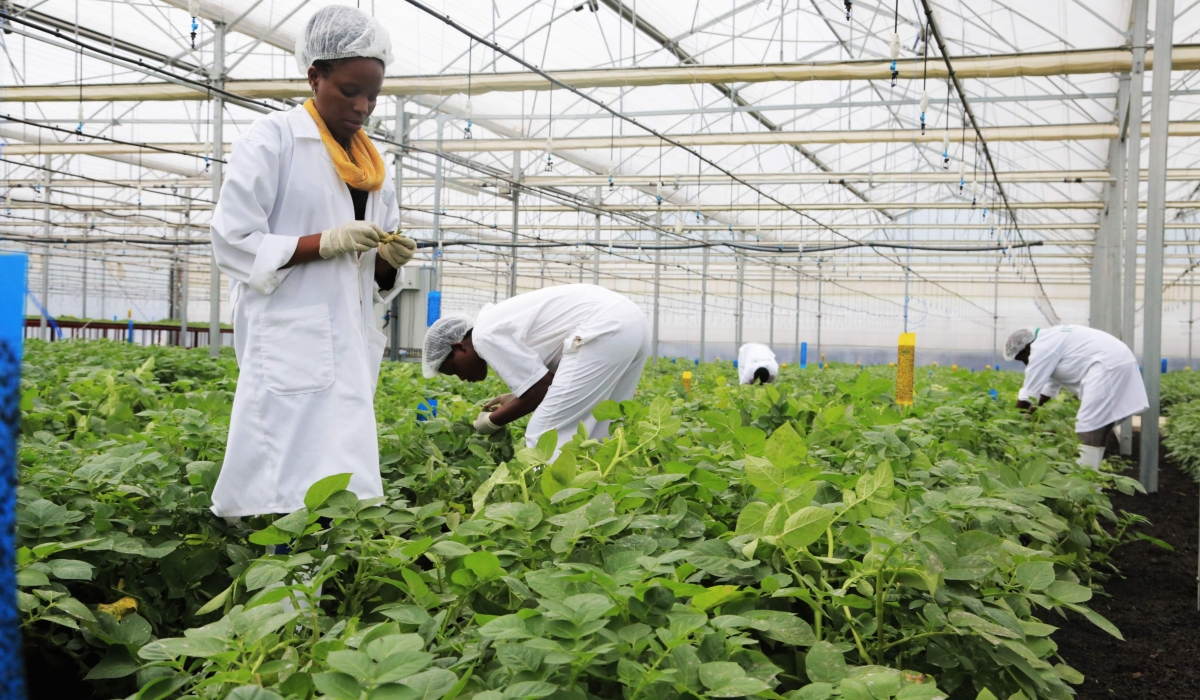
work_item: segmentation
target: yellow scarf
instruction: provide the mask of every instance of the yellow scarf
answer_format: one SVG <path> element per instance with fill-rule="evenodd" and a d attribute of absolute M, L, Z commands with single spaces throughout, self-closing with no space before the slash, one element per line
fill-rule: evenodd
<path fill-rule="evenodd" d="M 352 136 L 349 153 L 335 140 L 316 108 L 313 99 L 309 98 L 303 105 L 317 126 L 322 140 L 340 177 L 353 189 L 365 191 L 376 191 L 381 188 L 386 174 L 386 169 L 382 158 L 369 138 L 361 129 Z"/>

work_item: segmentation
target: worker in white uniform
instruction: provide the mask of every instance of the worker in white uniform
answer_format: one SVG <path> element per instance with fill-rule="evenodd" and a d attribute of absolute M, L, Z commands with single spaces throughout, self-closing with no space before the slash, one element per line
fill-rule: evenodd
<path fill-rule="evenodd" d="M 756 382 L 762 384 L 773 382 L 778 375 L 779 367 L 775 354 L 768 346 L 758 343 L 746 343 L 739 348 L 737 368 L 741 384 L 752 384 Z"/>
<path fill-rule="evenodd" d="M 423 346 L 423 369 L 426 377 L 447 374 L 472 383 L 484 380 L 491 366 L 512 392 L 488 402 L 473 423 L 477 432 L 488 435 L 532 412 L 526 431 L 526 444 L 533 448 L 544 433 L 557 429 L 558 448 L 572 439 L 581 423 L 590 438 L 601 439 L 608 435 L 608 421 L 597 421 L 591 412 L 600 402 L 611 399 L 618 402 L 632 398 L 649 354 L 650 333 L 643 311 L 625 296 L 595 285 L 577 284 L 539 289 L 484 307 L 473 322 L 465 317 L 443 317 L 429 328 Z"/>
<path fill-rule="evenodd" d="M 1114 425 L 1148 408 L 1147 397 L 1136 357 L 1126 345 L 1109 333 L 1081 326 L 1061 325 L 1048 328 L 1028 328 L 1015 331 L 1006 341 L 1004 359 L 1019 361 L 1027 365 L 1024 384 L 1018 395 L 1018 408 L 1030 411 L 1054 397 L 1064 388 L 1080 397 L 1081 404 L 1076 419 L 1075 429 L 1081 442 L 1079 464 L 1098 471 L 1103 457 L 1106 440 Z"/>
<path fill-rule="evenodd" d="M 331 6 L 315 12 L 298 41 L 295 53 L 299 69 L 306 74 L 314 96 L 304 105 L 258 118 L 234 144 L 211 226 L 214 255 L 221 271 L 229 277 L 235 349 L 240 369 L 224 462 L 212 497 L 214 513 L 227 517 L 291 512 L 302 507 L 305 493 L 315 481 L 339 473 L 351 473 L 350 489 L 363 499 L 382 496 L 373 398 L 386 338 L 375 328 L 374 303 L 385 302 L 398 291 L 397 270 L 412 258 L 415 242 L 387 235 L 400 224 L 393 182 L 378 151 L 361 128 L 373 110 L 392 54 L 388 32 L 370 16 L 351 7 Z"/>

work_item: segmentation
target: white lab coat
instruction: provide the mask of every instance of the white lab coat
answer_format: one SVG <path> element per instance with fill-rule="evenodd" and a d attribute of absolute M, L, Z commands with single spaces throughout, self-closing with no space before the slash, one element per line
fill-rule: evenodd
<path fill-rule="evenodd" d="M 768 346 L 758 343 L 748 343 L 741 346 L 738 355 L 738 371 L 740 384 L 750 384 L 754 382 L 755 371 L 760 368 L 766 368 L 769 374 L 770 381 L 774 381 L 778 375 L 779 367 L 775 354 Z"/>
<path fill-rule="evenodd" d="M 1111 335 L 1102 331 L 1081 326 L 1061 325 L 1039 330 L 1030 348 L 1030 357 L 1019 399 L 1034 402 L 1041 396 L 1056 396 L 1062 388 L 1080 396 L 1081 404 L 1076 421 L 1076 432 L 1087 432 L 1099 429 L 1143 411 L 1149 406 L 1136 358 L 1126 345 Z"/>
<path fill-rule="evenodd" d="M 359 256 L 347 254 L 281 269 L 294 253 L 299 237 L 317 233 L 355 219 L 350 190 L 337 174 L 315 124 L 303 106 L 259 118 L 242 137 L 235 141 L 211 227 L 214 254 L 221 271 L 230 277 L 235 349 L 240 369 L 224 462 L 212 497 L 214 514 L 227 517 L 290 512 L 302 507 L 304 494 L 317 479 L 340 473 L 352 473 L 349 488 L 361 498 L 382 497 L 373 397 L 386 339 L 373 323 L 374 303 L 390 300 L 400 285 L 383 298 L 374 280 L 376 254 L 373 250 Z M 399 215 L 393 182 L 389 176 L 381 190 L 369 194 L 364 218 L 389 232 L 399 227 Z"/>
<path fill-rule="evenodd" d="M 596 421 L 591 411 L 604 400 L 624 401 L 632 398 L 650 351 L 648 325 L 641 309 L 626 297 L 596 285 L 579 284 L 550 287 L 526 293 L 482 308 L 472 329 L 472 342 L 478 353 L 518 397 L 551 371 L 556 377 L 542 402 L 534 412 L 526 429 L 526 444 L 532 448 L 546 431 L 557 429 L 559 447 L 572 439 L 581 422 L 590 437 L 598 440 L 608 435 L 608 421 Z"/>

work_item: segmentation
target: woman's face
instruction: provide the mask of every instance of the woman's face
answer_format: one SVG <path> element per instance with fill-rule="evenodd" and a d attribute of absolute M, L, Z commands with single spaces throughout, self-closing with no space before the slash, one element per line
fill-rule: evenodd
<path fill-rule="evenodd" d="M 314 93 L 315 106 L 334 138 L 344 145 L 364 124 L 373 111 L 384 80 L 384 67 L 382 62 L 373 58 L 351 58 L 332 61 L 332 68 L 324 75 L 315 65 L 308 68 L 308 79 Z"/>

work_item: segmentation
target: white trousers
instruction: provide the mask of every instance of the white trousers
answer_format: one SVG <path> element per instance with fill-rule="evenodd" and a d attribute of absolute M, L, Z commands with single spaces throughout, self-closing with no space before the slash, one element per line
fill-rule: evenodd
<path fill-rule="evenodd" d="M 650 351 L 650 331 L 644 313 L 632 301 L 624 300 L 605 311 L 606 321 L 619 321 L 616 329 L 593 338 L 576 348 L 569 345 L 564 351 L 552 384 L 542 402 L 532 415 L 526 431 L 526 445 L 534 448 L 542 435 L 552 429 L 557 430 L 558 448 L 570 441 L 582 422 L 590 438 L 602 439 L 608 436 L 608 421 L 596 421 L 591 412 L 601 402 L 609 399 L 619 402 L 633 397 Z"/>

